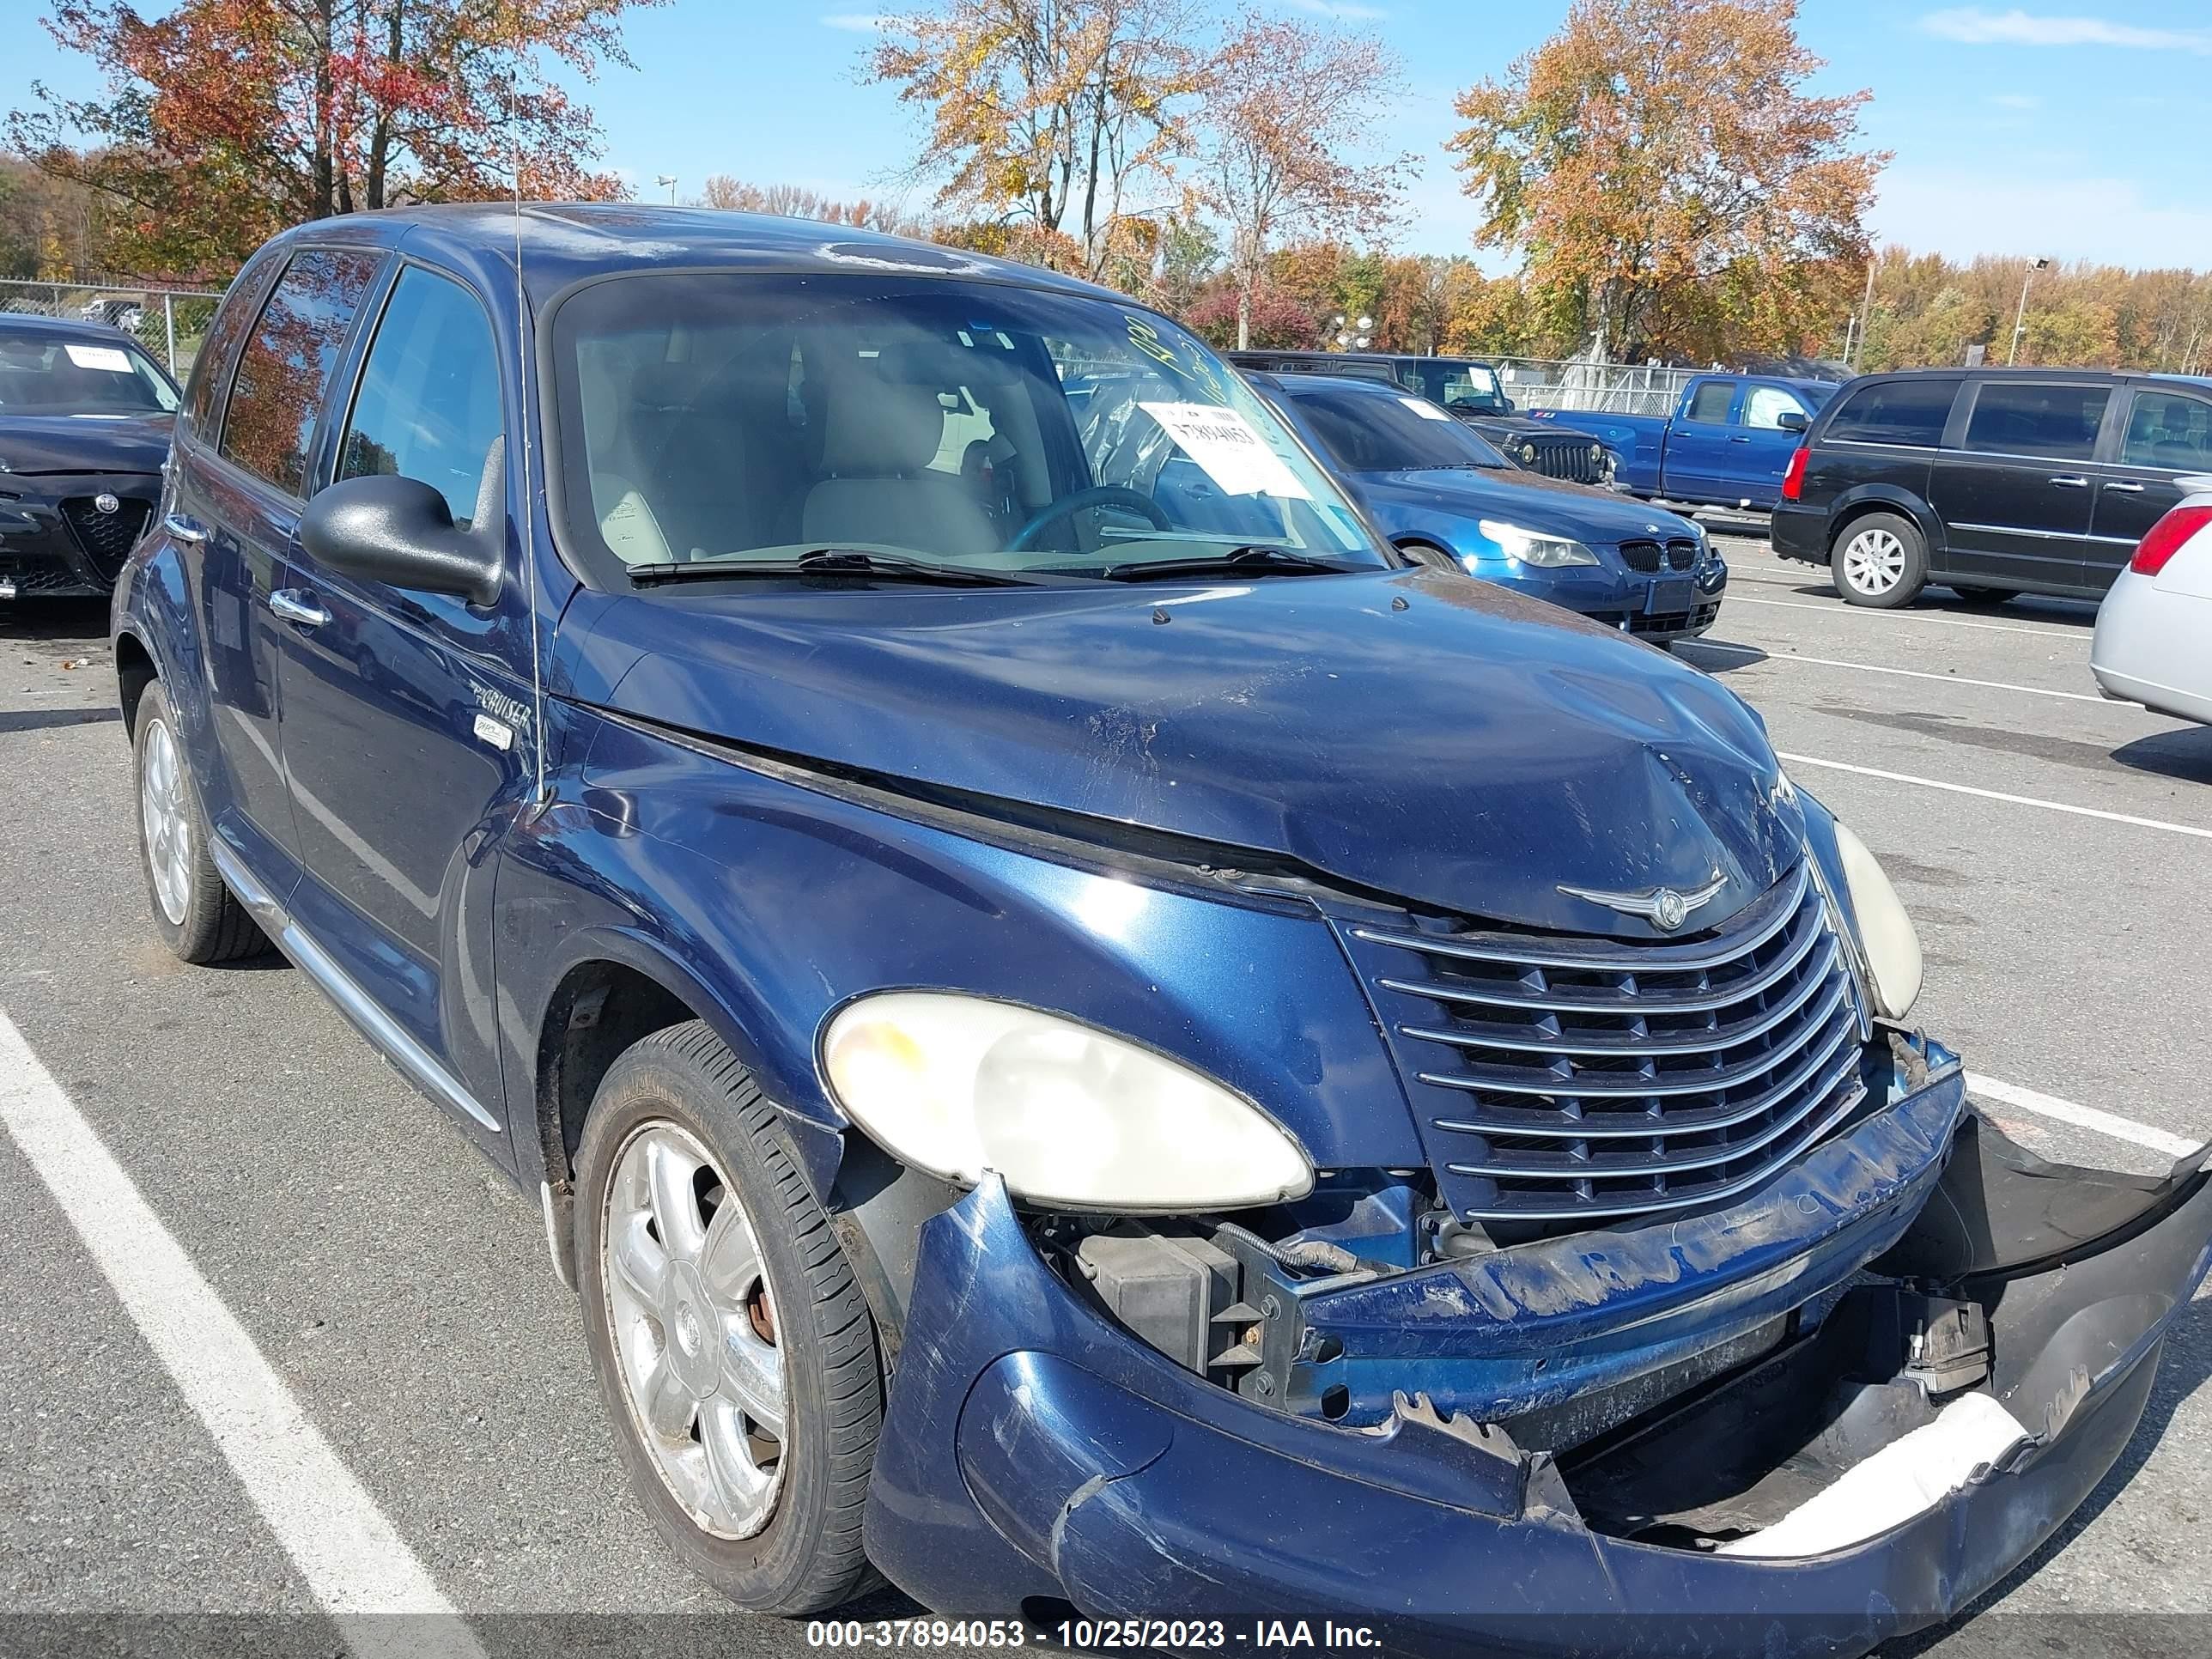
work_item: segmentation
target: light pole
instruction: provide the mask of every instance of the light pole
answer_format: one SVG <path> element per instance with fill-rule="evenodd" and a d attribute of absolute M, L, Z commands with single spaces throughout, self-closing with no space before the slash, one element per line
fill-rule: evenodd
<path fill-rule="evenodd" d="M 669 188 L 669 199 L 672 205 L 675 204 L 676 199 L 675 187 L 678 182 L 678 175 L 657 175 L 657 184 Z"/>
<path fill-rule="evenodd" d="M 2016 364 L 2017 356 L 2024 330 L 2025 309 L 2033 277 L 2035 273 L 2050 268 L 2051 262 L 2048 258 L 2038 258 L 2030 262 L 2025 275 L 2008 358 L 2008 367 Z"/>
<path fill-rule="evenodd" d="M 1340 313 L 1331 318 L 1328 326 L 1333 332 L 1334 341 L 1339 347 L 1363 350 L 1371 343 L 1372 318 L 1364 314 L 1349 321 L 1345 314 Z"/>

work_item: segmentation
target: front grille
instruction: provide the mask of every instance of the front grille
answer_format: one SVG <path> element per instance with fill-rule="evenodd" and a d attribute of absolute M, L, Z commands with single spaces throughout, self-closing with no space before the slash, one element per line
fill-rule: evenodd
<path fill-rule="evenodd" d="M 1564 935 L 1359 925 L 1346 930 L 1413 1097 L 1441 1198 L 1464 1218 L 1538 1223 L 1652 1213 L 1714 1202 L 1753 1186 L 1816 1143 L 1863 1101 L 1859 997 L 1821 891 L 1802 860 L 1796 870 L 1719 930 L 1697 940 L 1649 944 Z"/>
<path fill-rule="evenodd" d="M 1689 611 L 1647 615 L 1632 613 L 1626 616 L 1621 626 L 1632 635 L 1669 635 L 1710 628 L 1717 618 L 1719 605 L 1715 601 L 1700 604 Z"/>
<path fill-rule="evenodd" d="M 1600 465 L 1593 458 L 1591 442 L 1586 439 L 1569 441 L 1536 438 L 1524 440 L 1516 451 L 1524 466 L 1546 477 L 1591 484 L 1599 481 Z M 1532 445 L 1536 452 L 1534 459 L 1528 459 L 1524 451 Z"/>
<path fill-rule="evenodd" d="M 102 513 L 95 507 L 94 496 L 70 498 L 62 502 L 62 513 L 79 546 L 103 575 L 112 581 L 137 541 L 151 510 L 151 503 L 140 499 L 123 498 L 115 512 Z"/>
<path fill-rule="evenodd" d="M 1694 567 L 1698 558 L 1698 545 L 1694 538 L 1674 538 L 1662 544 L 1656 540 L 1638 538 L 1623 542 L 1618 546 L 1620 556 L 1632 570 L 1640 574 L 1657 574 L 1662 567 L 1675 571 L 1687 571 Z"/>

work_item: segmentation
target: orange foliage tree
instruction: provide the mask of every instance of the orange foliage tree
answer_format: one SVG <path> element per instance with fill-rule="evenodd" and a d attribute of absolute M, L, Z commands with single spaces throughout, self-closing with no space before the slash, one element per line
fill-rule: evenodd
<path fill-rule="evenodd" d="M 1478 82 L 1455 100 L 1464 127 L 1448 142 L 1469 193 L 1486 210 L 1477 242 L 1522 253 L 1530 295 L 1554 335 L 1597 342 L 1611 356 L 1713 356 L 1732 349 L 1798 350 L 1819 343 L 1872 255 L 1863 221 L 1885 155 L 1856 149 L 1858 111 L 1869 94 L 1814 98 L 1803 88 L 1821 64 L 1796 39 L 1796 0 L 1575 0 L 1560 30 L 1498 79 Z"/>
<path fill-rule="evenodd" d="M 1203 56 L 1188 43 L 1198 21 L 1194 0 L 939 0 L 934 7 L 886 17 L 866 64 L 868 78 L 896 86 L 900 101 L 928 109 L 929 133 L 916 173 L 937 181 L 936 205 L 1027 258 L 1097 275 L 1176 204 L 1168 163 L 1188 145 L 1187 104 L 1202 83 Z"/>
<path fill-rule="evenodd" d="M 1252 299 L 1261 283 L 1270 246 L 1279 236 L 1301 234 L 1328 238 L 1377 234 L 1395 219 L 1404 179 L 1415 164 L 1410 154 L 1372 162 L 1356 159 L 1371 130 L 1376 108 L 1401 89 L 1397 60 L 1373 37 L 1249 12 L 1221 47 L 1210 69 L 1203 173 L 1206 197 L 1228 230 L 1230 263 L 1238 296 L 1237 345 L 1250 343 Z"/>
<path fill-rule="evenodd" d="M 655 0 L 185 0 L 150 19 L 121 0 L 58 0 L 46 27 L 62 46 L 89 55 L 106 76 L 105 96 L 73 101 L 34 87 L 39 106 L 9 117 L 8 142 L 51 172 L 86 184 L 125 206 L 114 229 L 118 259 L 147 271 L 227 271 L 275 230 L 292 222 L 412 199 L 472 199 L 506 192 L 520 173 L 528 194 L 619 196 L 619 181 L 588 168 L 599 147 L 592 115 L 545 76 L 539 61 L 547 53 L 588 78 L 604 61 L 626 65 L 617 20 L 624 9 Z"/>

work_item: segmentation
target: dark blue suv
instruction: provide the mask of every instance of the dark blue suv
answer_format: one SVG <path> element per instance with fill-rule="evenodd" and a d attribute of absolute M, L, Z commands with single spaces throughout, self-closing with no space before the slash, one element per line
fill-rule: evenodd
<path fill-rule="evenodd" d="M 787 1613 L 832 1607 L 883 1575 L 944 1613 L 1036 1626 L 1127 1641 L 1225 1648 L 1258 1618 L 1363 1625 L 1394 1650 L 1850 1652 L 1958 1608 L 2038 1545 L 2113 1464 L 2141 1413 L 2165 1334 L 2204 1271 L 2212 1200 L 2197 1157 L 2154 1180 L 2042 1165 L 1975 1117 L 1956 1058 L 1909 1024 L 1921 963 L 1911 925 L 1868 851 L 1781 772 L 1756 716 L 1715 681 L 1643 645 L 1465 575 L 1406 565 L 1239 377 L 1176 325 L 1121 296 L 1017 266 L 826 226 L 635 208 L 460 208 L 344 217 L 281 236 L 240 275 L 197 363 L 155 529 L 125 566 L 113 618 L 155 926 L 188 962 L 278 947 L 492 1159 L 541 1196 L 554 1264 L 579 1289 L 598 1376 L 638 1498 L 681 1556 L 741 1604 Z"/>

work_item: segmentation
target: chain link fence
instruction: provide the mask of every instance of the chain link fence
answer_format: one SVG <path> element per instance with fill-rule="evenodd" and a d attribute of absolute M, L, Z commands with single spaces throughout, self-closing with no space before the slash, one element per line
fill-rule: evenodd
<path fill-rule="evenodd" d="M 132 335 L 181 384 L 186 377 L 222 295 L 221 290 L 63 283 L 0 279 L 0 311 L 107 323 Z"/>
<path fill-rule="evenodd" d="M 1701 370 L 1583 361 L 1493 358 L 1508 396 L 1522 410 L 1541 409 L 1664 417 L 1674 412 L 1685 386 Z"/>

